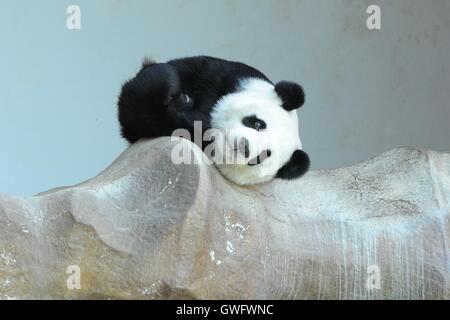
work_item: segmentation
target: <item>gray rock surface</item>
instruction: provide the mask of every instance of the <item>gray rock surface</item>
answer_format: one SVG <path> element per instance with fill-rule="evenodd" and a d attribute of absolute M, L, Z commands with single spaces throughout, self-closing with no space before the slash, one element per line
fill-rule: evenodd
<path fill-rule="evenodd" d="M 311 172 L 301 179 L 289 182 L 276 180 L 266 184 L 243 188 L 226 181 L 214 167 L 204 165 L 173 165 L 170 159 L 171 148 L 175 143 L 166 137 L 151 141 L 142 141 L 128 149 L 104 171 L 94 178 L 76 186 L 56 189 L 25 199 L 0 194 L 0 299 L 91 299 L 95 298 L 146 299 L 184 298 L 303 299 L 449 299 L 450 241 L 450 155 L 429 151 L 404 148 L 392 150 L 363 163 L 347 168 Z M 68 287 L 68 266 L 79 266 L 81 289 Z M 202 156 L 201 150 L 185 140 L 197 158 Z"/>

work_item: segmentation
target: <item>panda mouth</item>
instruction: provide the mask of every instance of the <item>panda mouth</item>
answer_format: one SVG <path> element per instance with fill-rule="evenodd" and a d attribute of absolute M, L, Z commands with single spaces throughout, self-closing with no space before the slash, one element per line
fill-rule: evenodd
<path fill-rule="evenodd" d="M 259 155 L 254 158 L 253 158 L 246 164 L 249 166 L 255 166 L 260 164 L 265 160 L 271 156 L 271 150 L 264 150 L 264 151 L 259 154 Z"/>

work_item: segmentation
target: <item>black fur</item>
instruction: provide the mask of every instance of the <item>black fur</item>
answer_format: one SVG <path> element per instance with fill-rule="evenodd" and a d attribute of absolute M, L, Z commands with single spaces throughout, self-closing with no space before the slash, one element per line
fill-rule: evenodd
<path fill-rule="evenodd" d="M 272 83 L 266 76 L 259 71 L 243 63 L 224 60 L 206 56 L 195 57 L 172 60 L 165 63 L 157 63 L 145 59 L 142 67 L 135 77 L 129 80 L 122 86 L 122 90 L 118 100 L 118 115 L 122 135 L 128 142 L 133 143 L 142 138 L 150 138 L 164 136 L 169 136 L 178 128 L 187 129 L 194 137 L 194 121 L 202 121 L 203 132 L 210 128 L 210 112 L 220 98 L 239 89 L 239 82 L 246 78 L 257 78 Z M 274 87 L 283 102 L 283 109 L 292 110 L 302 105 L 304 101 L 303 89 L 297 84 L 290 82 L 280 82 Z M 291 179 L 302 175 L 309 166 L 309 159 L 303 151 L 298 150 L 293 155 L 290 161 L 278 172 L 277 177 L 285 179 Z"/>
<path fill-rule="evenodd" d="M 283 102 L 283 108 L 289 111 L 299 108 L 303 105 L 305 101 L 305 97 L 303 88 L 299 84 L 291 82 L 285 81 L 281 81 L 275 85 L 275 90 L 281 98 Z"/>
<path fill-rule="evenodd" d="M 119 121 L 121 125 L 122 136 L 132 144 L 141 138 L 150 137 L 170 136 L 175 129 L 182 128 L 189 130 L 193 136 L 193 121 L 203 121 L 203 130 L 210 128 L 210 114 L 211 110 L 219 98 L 238 89 L 239 80 L 247 78 L 259 78 L 269 82 L 268 78 L 257 70 L 242 63 L 230 61 L 204 56 L 172 60 L 166 63 L 156 63 L 146 60 L 138 74 L 124 84 L 118 101 Z M 186 99 L 186 94 L 191 99 L 188 103 Z"/>
<path fill-rule="evenodd" d="M 296 150 L 292 155 L 289 161 L 283 167 L 279 169 L 275 177 L 287 180 L 298 178 L 305 174 L 308 170 L 310 166 L 310 160 L 308 155 L 304 151 L 300 150 Z"/>

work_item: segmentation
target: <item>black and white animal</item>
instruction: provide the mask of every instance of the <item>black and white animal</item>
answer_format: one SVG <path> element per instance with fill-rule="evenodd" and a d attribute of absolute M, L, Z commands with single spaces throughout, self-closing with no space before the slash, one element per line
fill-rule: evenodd
<path fill-rule="evenodd" d="M 223 148 L 215 148 L 214 161 L 216 166 L 225 177 L 240 185 L 261 183 L 275 178 L 292 179 L 300 177 L 308 170 L 310 162 L 308 155 L 303 151 L 300 138 L 296 110 L 304 104 L 305 96 L 302 88 L 298 83 L 283 81 L 274 84 L 261 72 L 245 64 L 204 56 L 172 60 L 162 64 L 145 60 L 141 69 L 136 76 L 124 84 L 118 101 L 118 115 L 123 137 L 131 143 L 143 138 L 170 136 L 177 129 L 186 129 L 194 136 L 194 121 L 202 121 L 202 133 L 211 128 L 223 133 Z"/>

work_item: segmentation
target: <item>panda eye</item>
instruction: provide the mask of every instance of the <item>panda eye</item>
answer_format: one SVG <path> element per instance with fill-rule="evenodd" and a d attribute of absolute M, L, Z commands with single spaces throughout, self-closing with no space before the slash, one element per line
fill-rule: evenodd
<path fill-rule="evenodd" d="M 242 122 L 243 122 L 244 125 L 250 128 L 254 129 L 258 131 L 266 129 L 266 123 L 262 120 L 256 117 L 256 115 L 252 115 L 252 116 L 245 117 Z"/>
<path fill-rule="evenodd" d="M 258 121 L 255 122 L 254 127 L 257 131 L 258 131 L 265 128 L 265 126 L 263 122 L 263 121 L 258 120 Z"/>

